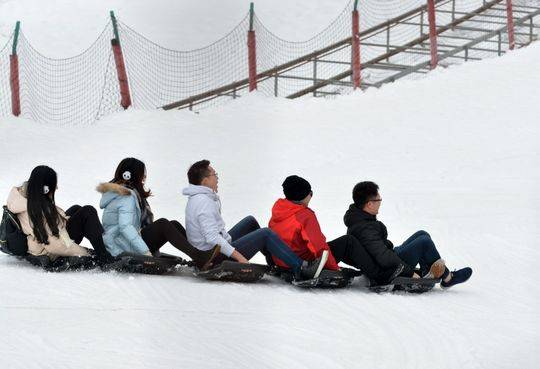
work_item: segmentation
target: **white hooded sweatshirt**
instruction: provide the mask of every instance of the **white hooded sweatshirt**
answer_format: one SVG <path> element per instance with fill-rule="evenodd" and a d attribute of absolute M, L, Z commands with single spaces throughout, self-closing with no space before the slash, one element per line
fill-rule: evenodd
<path fill-rule="evenodd" d="M 190 184 L 189 186 L 183 189 L 183 195 L 189 196 L 185 214 L 186 231 L 188 240 L 193 246 L 200 250 L 206 251 L 211 249 L 216 245 L 220 245 L 220 251 L 229 258 L 235 249 L 231 244 L 232 239 L 225 229 L 225 223 L 221 216 L 221 205 L 219 197 L 213 190 L 205 186 L 195 185 Z"/>

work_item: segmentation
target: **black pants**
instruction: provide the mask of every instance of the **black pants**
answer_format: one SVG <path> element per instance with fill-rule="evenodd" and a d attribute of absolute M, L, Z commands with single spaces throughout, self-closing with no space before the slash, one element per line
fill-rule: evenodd
<path fill-rule="evenodd" d="M 111 259 L 112 257 L 107 251 L 102 237 L 104 230 L 98 216 L 96 209 L 89 205 L 82 206 L 78 205 L 74 205 L 67 210 L 66 214 L 69 218 L 66 225 L 67 231 L 70 237 L 75 243 L 80 244 L 83 238 L 87 238 L 90 242 L 98 258 L 102 260 Z"/>
<path fill-rule="evenodd" d="M 148 225 L 141 230 L 141 236 L 149 248 L 152 254 L 156 254 L 164 244 L 168 242 L 172 244 L 176 248 L 186 254 L 192 259 L 196 258 L 196 249 L 188 242 L 185 229 L 177 220 L 170 221 L 164 218 L 161 218 L 156 221 Z"/>
<path fill-rule="evenodd" d="M 345 235 L 329 242 L 327 242 L 337 262 L 343 261 L 345 263 L 359 269 L 369 278 L 378 281 L 386 281 L 395 270 L 386 270 L 381 268 L 370 255 L 357 239 L 351 235 Z"/>

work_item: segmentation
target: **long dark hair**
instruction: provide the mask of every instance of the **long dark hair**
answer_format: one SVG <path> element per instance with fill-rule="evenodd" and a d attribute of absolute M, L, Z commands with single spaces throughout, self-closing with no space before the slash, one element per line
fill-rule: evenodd
<path fill-rule="evenodd" d="M 57 185 L 57 174 L 52 168 L 43 165 L 35 167 L 32 171 L 27 184 L 26 194 L 27 198 L 27 208 L 30 221 L 33 229 L 34 235 L 38 242 L 44 244 L 49 244 L 47 230 L 46 232 L 45 221 L 53 235 L 59 238 L 59 225 L 64 223 L 64 219 L 60 215 L 56 207 L 54 198 Z"/>
<path fill-rule="evenodd" d="M 125 185 L 130 188 L 136 190 L 142 199 L 148 198 L 151 194 L 150 190 L 147 191 L 144 189 L 143 180 L 145 173 L 145 164 L 141 161 L 135 158 L 126 158 L 121 161 L 116 169 L 114 177 L 111 182 Z"/>

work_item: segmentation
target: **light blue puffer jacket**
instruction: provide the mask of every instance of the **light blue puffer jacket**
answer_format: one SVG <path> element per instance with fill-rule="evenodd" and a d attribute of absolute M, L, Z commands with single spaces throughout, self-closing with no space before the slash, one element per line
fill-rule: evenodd
<path fill-rule="evenodd" d="M 97 191 L 103 194 L 100 203 L 100 208 L 104 209 L 102 223 L 105 231 L 103 235 L 103 239 L 107 249 L 114 257 L 124 252 L 139 254 L 149 253 L 149 249 L 139 233 L 141 224 L 141 212 L 138 201 L 137 196 L 134 191 L 116 183 L 102 183 L 97 187 Z"/>

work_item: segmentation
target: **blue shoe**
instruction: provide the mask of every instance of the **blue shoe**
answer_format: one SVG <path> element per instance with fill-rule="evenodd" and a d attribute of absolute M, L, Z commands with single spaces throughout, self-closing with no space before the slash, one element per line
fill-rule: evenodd
<path fill-rule="evenodd" d="M 470 267 L 466 267 L 456 271 L 451 272 L 452 277 L 449 282 L 440 281 L 442 282 L 440 284 L 442 288 L 449 288 L 457 284 L 463 283 L 467 281 L 471 276 L 472 274 L 472 270 Z"/>

